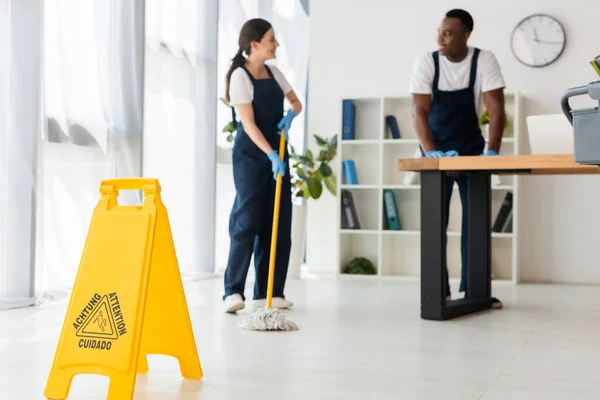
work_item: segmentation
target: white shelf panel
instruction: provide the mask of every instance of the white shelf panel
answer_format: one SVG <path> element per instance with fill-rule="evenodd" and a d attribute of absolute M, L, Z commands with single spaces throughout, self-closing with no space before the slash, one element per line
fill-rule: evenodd
<path fill-rule="evenodd" d="M 373 144 L 379 144 L 381 140 L 375 139 L 355 139 L 353 140 L 343 140 L 340 142 L 344 145 L 354 145 Z"/>
<path fill-rule="evenodd" d="M 418 230 L 382 230 L 382 235 L 399 236 L 410 236 L 415 235 L 420 236 L 421 232 Z M 510 239 L 513 237 L 513 233 L 508 233 L 492 232 L 492 238 L 503 238 Z M 461 232 L 452 231 L 448 231 L 447 234 L 448 237 L 461 237 Z"/>
<path fill-rule="evenodd" d="M 369 235 L 378 234 L 379 232 L 378 230 L 372 229 L 342 229 L 341 228 L 340 233 L 344 235 Z"/>
<path fill-rule="evenodd" d="M 383 142 L 384 144 L 405 145 L 418 145 L 419 143 L 418 139 L 411 139 L 413 138 L 408 139 L 404 139 L 400 138 L 402 139 L 384 139 Z"/>
<path fill-rule="evenodd" d="M 506 232 L 508 233 L 500 232 L 492 232 L 492 238 L 499 238 L 512 239 L 514 235 L 512 232 Z"/>
<path fill-rule="evenodd" d="M 492 233 L 492 238 L 501 238 L 510 239 L 513 237 L 513 233 L 493 232 Z M 459 237 L 461 236 L 461 232 L 453 231 L 448 231 L 447 234 L 448 237 Z"/>
<path fill-rule="evenodd" d="M 350 189 L 348 190 L 355 189 L 378 189 L 379 187 L 379 185 L 370 185 L 352 184 L 345 184 L 341 185 L 342 190 L 343 189 Z"/>
<path fill-rule="evenodd" d="M 416 230 L 383 230 L 382 233 L 383 235 L 396 236 L 418 236 L 420 235 L 420 231 Z"/>
<path fill-rule="evenodd" d="M 383 185 L 382 188 L 385 189 L 411 190 L 421 190 L 421 184 L 409 185 L 405 185 L 401 184 L 395 185 Z M 514 190 L 514 185 L 507 185 L 501 184 L 499 185 L 492 185 L 491 188 L 493 190 Z M 374 185 L 361 185 L 364 186 L 368 186 L 368 188 L 377 188 L 380 186 Z M 458 190 L 458 186 L 454 185 L 454 190 Z M 352 187 L 352 185 L 348 185 L 346 186 Z"/>
<path fill-rule="evenodd" d="M 502 140 L 502 144 L 514 144 L 515 142 L 515 138 L 513 137 L 509 137 L 503 136 Z M 489 144 L 489 141 L 487 137 L 485 140 L 486 145 L 488 142 Z"/>
<path fill-rule="evenodd" d="M 421 186 L 419 184 L 411 185 L 400 184 L 394 185 L 396 184 L 392 184 L 388 185 L 382 185 L 383 189 L 394 189 L 403 190 L 401 189 L 410 190 L 420 190 Z"/>
<path fill-rule="evenodd" d="M 491 188 L 493 190 L 513 190 L 515 189 L 514 185 L 507 185 L 502 184 L 498 185 L 492 185 Z"/>

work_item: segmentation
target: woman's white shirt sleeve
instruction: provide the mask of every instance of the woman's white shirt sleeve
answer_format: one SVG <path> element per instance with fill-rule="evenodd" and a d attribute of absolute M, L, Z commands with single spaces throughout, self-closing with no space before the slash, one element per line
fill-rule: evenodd
<path fill-rule="evenodd" d="M 230 80 L 230 89 L 229 87 L 230 104 L 234 105 L 243 104 L 251 104 L 253 97 L 253 86 L 246 72 L 242 68 L 238 68 L 233 71 Z"/>

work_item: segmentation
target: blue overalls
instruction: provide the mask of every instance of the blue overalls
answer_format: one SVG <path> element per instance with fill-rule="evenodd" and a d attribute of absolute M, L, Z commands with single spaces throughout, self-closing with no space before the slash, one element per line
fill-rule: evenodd
<path fill-rule="evenodd" d="M 252 254 L 254 253 L 255 274 L 254 299 L 266 299 L 276 182 L 273 178 L 270 161 L 267 156 L 252 140 L 244 130 L 241 123 L 237 123 L 237 132 L 234 143 L 232 157 L 234 181 L 236 189 L 236 195 L 230 216 L 229 231 L 231 242 L 228 263 L 224 277 L 225 293 L 222 299 L 237 292 L 245 300 L 244 289 Z M 252 105 L 256 124 L 272 147 L 278 152 L 280 138 L 277 125 L 283 116 L 284 94 L 269 68 L 265 65 L 270 78 L 255 79 L 249 71 L 243 67 L 250 78 L 254 88 Z M 287 149 L 283 160 L 286 164 L 286 172 L 282 180 L 280 211 L 273 293 L 273 297 L 284 297 L 284 289 L 288 266 L 291 244 L 291 219 L 292 215 L 291 186 L 289 167 L 289 155 Z M 235 111 L 232 106 L 232 116 L 236 124 Z"/>
<path fill-rule="evenodd" d="M 433 83 L 433 95 L 431 109 L 429 116 L 429 122 L 437 149 L 443 151 L 455 150 L 462 156 L 480 155 L 483 151 L 485 146 L 485 140 L 482 135 L 479 125 L 479 120 L 476 109 L 474 90 L 477 73 L 477 61 L 480 50 L 476 48 L 472 57 L 469 84 L 468 88 L 454 91 L 442 91 L 438 89 L 439 73 L 439 52 L 434 52 L 433 56 L 435 67 L 435 71 Z M 467 292 L 468 273 L 467 269 L 468 263 L 467 255 L 468 237 L 468 176 L 448 176 L 446 206 L 448 211 L 449 209 L 454 181 L 458 184 L 462 208 L 461 249 L 462 266 L 459 292 Z M 447 295 L 450 295 L 450 288 L 447 282 Z M 448 223 L 448 218 L 445 222 L 447 229 Z"/>

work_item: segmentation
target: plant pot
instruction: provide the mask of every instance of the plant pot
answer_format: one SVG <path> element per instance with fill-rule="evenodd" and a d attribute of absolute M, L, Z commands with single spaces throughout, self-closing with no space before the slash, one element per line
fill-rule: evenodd
<path fill-rule="evenodd" d="M 293 204 L 292 218 L 291 241 L 292 242 L 291 246 L 290 257 L 288 266 L 287 279 L 299 279 L 301 276 L 301 268 L 303 264 L 306 234 L 306 218 L 307 208 L 306 204 L 298 205 L 300 204 Z"/>

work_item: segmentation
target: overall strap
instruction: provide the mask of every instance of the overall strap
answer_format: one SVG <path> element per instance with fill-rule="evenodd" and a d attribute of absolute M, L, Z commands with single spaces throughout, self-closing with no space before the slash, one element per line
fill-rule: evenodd
<path fill-rule="evenodd" d="M 439 51 L 435 51 L 432 55 L 434 61 L 435 69 L 434 77 L 433 82 L 433 89 L 435 92 L 438 88 L 439 76 Z"/>
<path fill-rule="evenodd" d="M 232 122 L 235 124 L 233 125 L 237 125 L 235 109 L 235 108 L 232 104 L 231 108 L 232 116 Z"/>
<path fill-rule="evenodd" d="M 478 56 L 480 52 L 481 51 L 477 48 L 476 47 L 471 63 L 470 79 L 469 86 L 470 89 L 474 89 L 476 77 L 477 75 L 477 68 Z"/>
<path fill-rule="evenodd" d="M 242 66 L 239 68 L 241 68 L 246 72 L 250 79 L 253 84 L 255 83 L 255 80 L 251 73 L 244 67 L 246 66 Z"/>
<path fill-rule="evenodd" d="M 264 65 L 264 66 L 267 72 L 270 77 L 270 78 L 274 78 L 274 76 L 270 68 L 265 64 Z"/>

